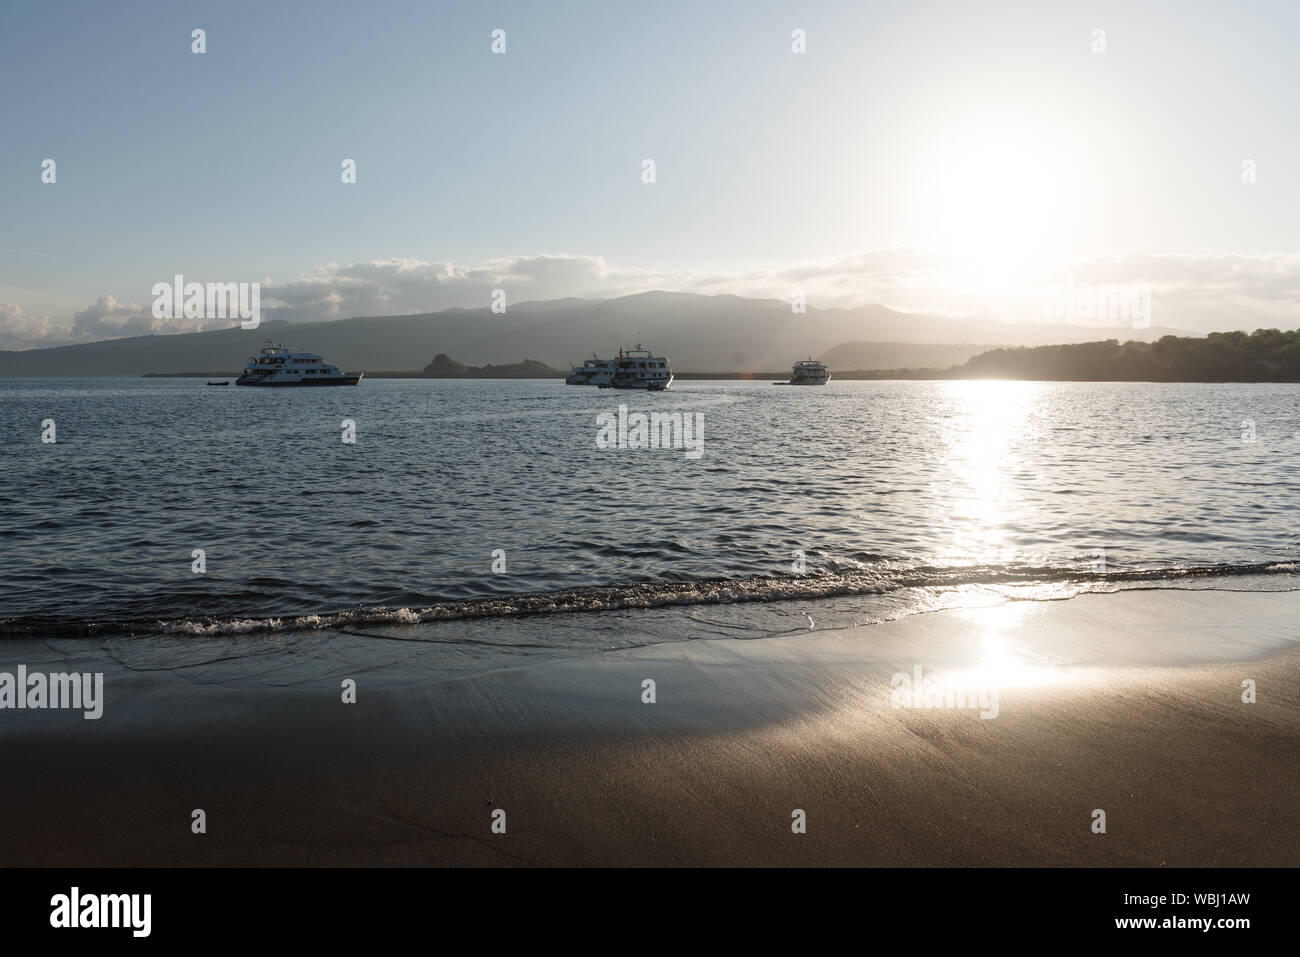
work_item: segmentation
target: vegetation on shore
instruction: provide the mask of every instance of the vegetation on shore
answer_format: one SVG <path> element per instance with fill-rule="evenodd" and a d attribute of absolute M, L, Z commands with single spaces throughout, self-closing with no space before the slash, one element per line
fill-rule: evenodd
<path fill-rule="evenodd" d="M 1248 333 L 1240 331 L 1210 334 L 1204 338 L 1166 336 L 1153 342 L 1107 340 L 1096 342 L 989 351 L 974 357 L 954 369 L 964 378 L 1063 379 L 1101 381 L 1300 381 L 1300 331 L 1283 332 L 1272 328 Z"/>
<path fill-rule="evenodd" d="M 1153 342 L 1108 340 L 1047 346 L 992 349 L 947 370 L 929 369 L 877 370 L 836 374 L 841 378 L 904 379 L 998 379 L 1063 381 L 1255 382 L 1300 382 L 1300 332 L 1264 329 L 1249 333 L 1241 331 L 1208 334 L 1205 338 L 1166 336 Z"/>

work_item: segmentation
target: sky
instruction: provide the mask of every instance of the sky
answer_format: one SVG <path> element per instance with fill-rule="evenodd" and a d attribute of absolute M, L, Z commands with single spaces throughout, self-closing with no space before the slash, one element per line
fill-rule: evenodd
<path fill-rule="evenodd" d="M 260 282 L 264 317 L 309 320 L 487 306 L 498 287 L 510 302 L 571 296 L 606 297 L 657 289 L 781 298 L 802 294 L 810 306 L 887 305 L 907 311 L 1043 322 L 1053 294 L 1103 282 L 1149 289 L 1153 322 L 1193 330 L 1300 326 L 1300 58 L 1293 55 L 1300 5 L 1286 2 L 727 2 L 218 2 L 2 4 L 0 12 L 0 350 L 228 325 L 226 320 L 154 318 L 155 282 Z M 206 53 L 193 53 L 192 30 L 205 30 Z M 356 183 L 341 182 L 345 159 L 356 161 Z M 492 52 L 493 30 L 505 30 L 505 53 Z M 55 160 L 55 182 L 42 182 L 44 160 Z"/>

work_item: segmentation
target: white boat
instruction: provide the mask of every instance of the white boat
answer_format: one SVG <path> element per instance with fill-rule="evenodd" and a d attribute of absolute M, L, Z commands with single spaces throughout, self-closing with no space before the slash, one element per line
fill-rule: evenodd
<path fill-rule="evenodd" d="M 810 358 L 806 360 L 800 360 L 794 364 L 788 385 L 824 385 L 828 383 L 831 377 L 828 367 L 822 362 Z"/>
<path fill-rule="evenodd" d="M 593 355 L 592 359 L 584 360 L 582 366 L 573 366 L 571 373 L 565 380 L 566 384 L 575 385 L 585 385 L 608 386 L 612 381 L 614 373 L 615 359 L 601 359 Z"/>
<path fill-rule="evenodd" d="M 281 386 L 328 386 L 357 385 L 365 374 L 360 372 L 342 373 L 337 366 L 326 362 L 317 354 L 293 351 L 280 344 L 273 344 L 269 338 L 257 356 L 250 357 L 242 373 L 235 381 L 235 385 L 264 387 Z"/>
<path fill-rule="evenodd" d="M 650 391 L 662 391 L 669 388 L 674 378 L 667 357 L 655 356 L 638 343 L 635 349 L 625 351 L 621 349 L 615 362 L 614 371 L 610 387 L 617 389 L 642 389 Z"/>

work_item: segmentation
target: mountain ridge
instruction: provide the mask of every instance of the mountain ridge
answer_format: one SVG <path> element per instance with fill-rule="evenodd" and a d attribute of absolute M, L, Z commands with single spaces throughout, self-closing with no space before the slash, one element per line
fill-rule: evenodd
<path fill-rule="evenodd" d="M 524 355 L 559 369 L 592 354 L 610 356 L 638 341 L 671 360 L 677 372 L 784 369 L 800 356 L 821 355 L 836 347 L 862 342 L 927 346 L 971 345 L 971 355 L 988 348 L 1055 344 L 1118 337 L 1153 339 L 1183 330 L 1003 323 L 986 319 L 961 319 L 899 312 L 879 304 L 795 312 L 783 301 L 653 290 L 615 299 L 534 301 L 517 304 L 501 315 L 484 307 L 395 316 L 367 316 L 307 322 L 265 321 L 256 329 L 231 328 L 192 333 L 141 336 L 21 351 L 0 352 L 0 377 L 122 377 L 166 370 L 238 368 L 271 337 L 321 356 L 349 371 L 401 369 L 412 365 L 410 356 L 454 355 L 467 365 L 483 366 Z M 900 364 L 893 353 L 878 359 L 866 358 L 867 368 Z"/>

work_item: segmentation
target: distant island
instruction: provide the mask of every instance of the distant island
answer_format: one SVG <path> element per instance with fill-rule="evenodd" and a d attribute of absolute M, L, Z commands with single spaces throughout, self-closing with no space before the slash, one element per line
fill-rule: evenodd
<path fill-rule="evenodd" d="M 557 370 L 537 360 L 527 359 L 517 363 L 498 365 L 487 364 L 481 367 L 469 366 L 452 359 L 445 354 L 439 353 L 418 375 L 423 378 L 459 378 L 482 379 L 533 378 L 563 378 L 569 375 L 568 371 Z"/>

